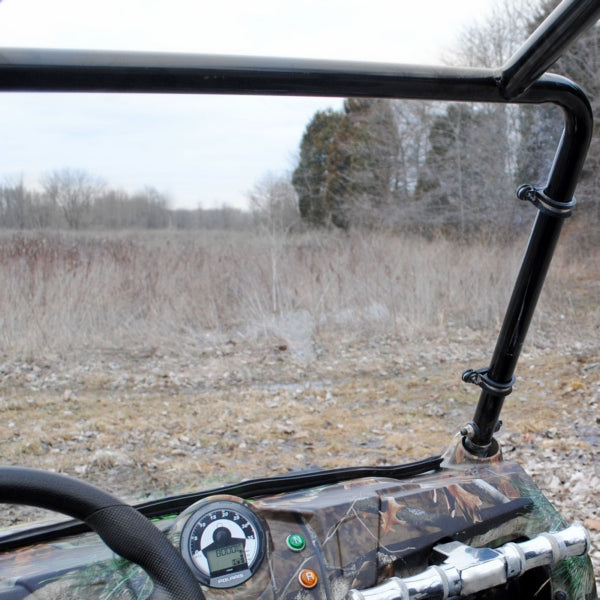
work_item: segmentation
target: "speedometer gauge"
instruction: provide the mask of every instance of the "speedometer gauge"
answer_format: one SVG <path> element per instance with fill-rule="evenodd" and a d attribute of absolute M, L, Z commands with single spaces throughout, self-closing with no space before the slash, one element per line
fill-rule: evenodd
<path fill-rule="evenodd" d="M 264 528 L 257 515 L 249 508 L 243 504 L 229 500 L 215 499 L 200 507 L 190 516 L 183 529 L 180 543 L 182 555 L 197 577 L 203 584 L 216 588 L 227 588 L 236 586 L 248 580 L 258 569 L 265 554 L 266 538 Z"/>

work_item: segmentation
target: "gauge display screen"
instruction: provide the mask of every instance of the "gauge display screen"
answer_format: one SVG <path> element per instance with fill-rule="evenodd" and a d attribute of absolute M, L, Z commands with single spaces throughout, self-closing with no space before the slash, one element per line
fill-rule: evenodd
<path fill-rule="evenodd" d="M 246 567 L 247 565 L 243 542 L 230 545 L 205 551 L 206 556 L 211 573 L 212 574 L 227 570 L 234 567 Z"/>
<path fill-rule="evenodd" d="M 259 568 L 266 551 L 266 537 L 264 527 L 258 516 L 247 505 L 229 500 L 214 499 L 203 504 L 191 515 L 183 528 L 180 545 L 183 557 L 199 580 L 210 587 L 221 588 L 230 588 L 247 581 Z"/>

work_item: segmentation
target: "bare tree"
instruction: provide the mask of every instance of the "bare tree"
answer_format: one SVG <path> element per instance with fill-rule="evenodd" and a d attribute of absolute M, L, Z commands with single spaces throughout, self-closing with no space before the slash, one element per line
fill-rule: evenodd
<path fill-rule="evenodd" d="M 283 251 L 286 236 L 294 226 L 298 224 L 300 220 L 297 195 L 289 177 L 274 175 L 270 172 L 260 181 L 255 186 L 249 195 L 251 209 L 254 215 L 260 234 L 267 239 L 270 262 L 270 269 L 271 310 L 275 314 L 281 310 L 281 284 L 279 272 L 280 257 Z"/>
<path fill-rule="evenodd" d="M 459 38 L 457 47 L 445 57 L 447 63 L 463 66 L 495 68 L 504 64 L 513 53 L 523 42 L 528 33 L 528 25 L 532 16 L 535 12 L 537 3 L 530 0 L 504 0 L 494 4 L 490 12 L 482 19 L 465 28 Z"/>
<path fill-rule="evenodd" d="M 298 224 L 300 216 L 298 208 L 298 201 L 296 192 L 289 178 L 285 176 L 280 176 L 269 173 L 260 180 L 249 193 L 250 207 L 256 222 L 262 227 L 273 233 L 285 233 Z"/>
<path fill-rule="evenodd" d="M 69 227 L 73 229 L 79 229 L 86 225 L 92 205 L 101 194 L 104 188 L 104 183 L 99 179 L 80 169 L 65 168 L 45 175 L 42 179 L 43 190 L 48 200 L 60 208 Z"/>
<path fill-rule="evenodd" d="M 418 183 L 427 158 L 429 133 L 434 120 L 441 110 L 432 103 L 419 101 L 397 100 L 392 103 L 392 108 L 399 138 L 395 188 L 400 203 L 405 203 L 413 198 Z"/>
<path fill-rule="evenodd" d="M 29 200 L 29 195 L 24 185 L 22 178 L 18 180 L 6 178 L 4 183 L 0 188 L 0 207 L 2 223 L 5 227 L 21 229 L 28 226 L 27 219 Z"/>
<path fill-rule="evenodd" d="M 515 201 L 513 194 L 522 165 L 519 151 L 523 140 L 521 108 L 502 104 L 492 105 L 467 104 L 461 107 L 453 105 L 445 107 L 445 114 L 435 117 L 429 138 L 427 168 L 421 171 L 419 195 L 434 210 L 432 216 L 440 216 L 448 212 L 453 215 L 452 219 L 463 234 L 479 228 L 493 217 L 495 223 L 511 227 L 522 220 L 520 204 Z M 505 63 L 528 35 L 530 21 L 539 3 L 528 0 L 503 0 L 493 6 L 491 11 L 463 31 L 454 50 L 445 57 L 447 63 L 464 66 L 496 68 Z"/>

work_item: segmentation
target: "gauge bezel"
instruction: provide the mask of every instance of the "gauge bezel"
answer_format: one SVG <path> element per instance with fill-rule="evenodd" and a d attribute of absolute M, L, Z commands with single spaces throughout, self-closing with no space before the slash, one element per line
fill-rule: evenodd
<path fill-rule="evenodd" d="M 237 502 L 230 499 L 214 499 L 198 507 L 188 518 L 182 530 L 180 541 L 180 550 L 184 559 L 198 580 L 204 585 L 214 588 L 231 588 L 242 584 L 250 579 L 258 570 L 266 553 L 267 538 L 264 524 L 259 516 L 246 504 L 241 500 Z M 195 534 L 196 527 L 203 521 L 218 511 L 236 513 L 250 525 L 254 532 L 256 548 L 253 557 L 244 568 L 234 569 L 226 573 L 219 572 L 215 573 L 205 572 L 198 564 L 194 558 L 192 548 L 192 538 Z M 235 520 L 228 517 L 222 516 L 215 519 L 215 523 L 224 520 Z"/>

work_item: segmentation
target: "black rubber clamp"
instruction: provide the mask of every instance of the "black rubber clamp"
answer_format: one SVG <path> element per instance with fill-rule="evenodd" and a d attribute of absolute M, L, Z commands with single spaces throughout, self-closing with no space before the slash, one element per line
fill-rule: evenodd
<path fill-rule="evenodd" d="M 560 202 L 553 199 L 546 195 L 543 190 L 527 183 L 519 187 L 517 191 L 517 196 L 520 200 L 529 201 L 542 213 L 561 218 L 567 218 L 571 216 L 572 211 L 576 204 L 574 196 L 569 202 Z"/>
<path fill-rule="evenodd" d="M 511 393 L 516 380 L 514 375 L 509 382 L 503 383 L 497 382 L 489 377 L 489 367 L 478 369 L 479 370 L 467 369 L 462 374 L 462 380 L 467 383 L 471 383 L 477 385 L 485 391 L 497 396 L 506 396 Z"/>

